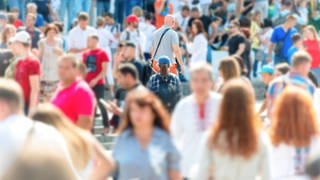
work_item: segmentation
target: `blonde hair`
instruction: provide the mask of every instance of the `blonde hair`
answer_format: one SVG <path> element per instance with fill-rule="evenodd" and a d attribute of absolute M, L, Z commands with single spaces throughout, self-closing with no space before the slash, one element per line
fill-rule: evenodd
<path fill-rule="evenodd" d="M 318 41 L 319 43 L 320 39 L 319 36 L 317 32 L 317 31 L 314 26 L 310 25 L 309 25 L 305 27 L 304 30 L 308 30 L 312 32 L 314 39 Z"/>
<path fill-rule="evenodd" d="M 93 152 L 92 152 L 89 144 L 84 136 L 84 131 L 79 128 L 73 124 L 71 122 L 59 109 L 50 104 L 42 104 L 37 110 L 32 113 L 32 119 L 39 121 L 52 126 L 56 128 L 60 132 L 67 142 L 73 163 L 77 170 L 82 171 L 87 165 L 91 158 Z"/>

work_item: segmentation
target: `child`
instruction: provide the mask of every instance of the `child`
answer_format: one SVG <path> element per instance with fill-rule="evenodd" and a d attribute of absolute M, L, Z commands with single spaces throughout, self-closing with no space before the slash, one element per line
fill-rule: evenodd
<path fill-rule="evenodd" d="M 289 64 L 291 64 L 291 59 L 296 52 L 300 50 L 303 50 L 304 49 L 303 44 L 303 40 L 301 35 L 297 33 L 293 35 L 292 34 L 291 40 L 292 38 L 293 46 L 288 50 L 287 54 L 289 58 Z"/>
<path fill-rule="evenodd" d="M 262 78 L 263 83 L 266 84 L 266 91 L 267 91 L 269 83 L 271 83 L 271 82 L 274 78 L 274 70 L 271 66 L 267 65 L 265 65 L 261 68 L 260 73 L 260 74 Z M 264 112 L 266 110 L 267 106 L 267 99 L 264 99 L 264 100 L 260 108 L 259 113 L 260 114 Z"/>

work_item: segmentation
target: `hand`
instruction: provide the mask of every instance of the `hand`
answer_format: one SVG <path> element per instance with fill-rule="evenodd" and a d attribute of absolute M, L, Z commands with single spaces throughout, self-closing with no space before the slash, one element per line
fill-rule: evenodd
<path fill-rule="evenodd" d="M 108 110 L 112 112 L 114 114 L 120 116 L 123 112 L 124 111 L 113 102 L 109 102 L 109 105 Z"/>
<path fill-rule="evenodd" d="M 96 85 L 98 81 L 99 80 L 94 79 L 90 81 L 89 85 L 92 89 L 95 85 L 96 87 Z"/>
<path fill-rule="evenodd" d="M 180 68 L 181 74 L 184 74 L 184 65 L 181 65 Z"/>

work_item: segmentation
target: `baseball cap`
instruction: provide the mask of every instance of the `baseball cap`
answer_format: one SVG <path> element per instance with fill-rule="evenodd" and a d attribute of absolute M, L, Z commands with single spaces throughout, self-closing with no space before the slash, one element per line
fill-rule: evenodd
<path fill-rule="evenodd" d="M 13 38 L 12 41 L 15 42 L 19 42 L 29 44 L 31 44 L 31 39 L 30 35 L 26 32 L 24 31 L 20 31 L 22 32 L 18 32 Z"/>
<path fill-rule="evenodd" d="M 135 15 L 129 15 L 126 19 L 127 24 L 128 23 L 137 22 L 139 21 L 139 18 Z"/>
<path fill-rule="evenodd" d="M 158 58 L 158 63 L 161 64 L 169 64 L 170 66 L 170 61 L 169 57 L 165 56 L 162 56 Z"/>
<path fill-rule="evenodd" d="M 274 74 L 274 70 L 273 67 L 272 67 L 269 65 L 265 65 L 261 68 L 260 73 L 261 74 Z"/>

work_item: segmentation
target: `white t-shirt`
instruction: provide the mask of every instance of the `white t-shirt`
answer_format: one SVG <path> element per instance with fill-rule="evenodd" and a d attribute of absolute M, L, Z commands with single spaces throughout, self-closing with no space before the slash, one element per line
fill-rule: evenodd
<path fill-rule="evenodd" d="M 264 53 L 268 53 L 269 47 L 271 42 L 270 41 L 271 38 L 273 33 L 273 29 L 271 28 L 265 32 L 261 37 L 261 42 L 268 42 L 265 44 L 262 43 L 260 47 L 260 48 L 264 50 Z"/>
<path fill-rule="evenodd" d="M 181 100 L 177 105 L 174 111 L 172 116 L 172 120 L 170 126 L 170 130 L 172 137 L 173 141 L 180 153 L 182 157 L 181 166 L 181 170 L 182 176 L 187 178 L 191 177 L 191 169 L 197 159 L 196 155 L 199 149 L 200 144 L 200 140 L 207 130 L 212 127 L 214 121 L 217 117 L 220 106 L 221 100 L 221 95 L 216 93 L 212 92 L 206 103 L 205 108 L 205 118 L 201 121 L 199 114 L 199 109 L 196 100 L 193 94 Z"/>
<path fill-rule="evenodd" d="M 307 180 L 308 178 L 304 175 L 299 175 L 298 176 L 299 172 L 304 172 L 305 163 L 305 159 L 308 155 L 320 150 L 320 139 L 318 138 L 314 138 L 311 143 L 311 145 L 307 148 L 303 148 L 299 150 L 292 146 L 284 144 L 280 144 L 279 146 L 275 147 L 273 147 L 272 152 L 272 158 L 271 160 L 272 164 L 271 169 L 272 167 L 272 179 L 293 179 L 298 180 L 303 179 Z"/>
<path fill-rule="evenodd" d="M 207 57 L 208 43 L 208 42 L 205 36 L 201 32 L 201 34 L 196 35 L 192 43 L 188 44 L 187 45 L 188 52 L 191 54 L 190 65 L 191 66 L 197 63 L 204 62 L 206 62 Z"/>
<path fill-rule="evenodd" d="M 69 50 L 73 48 L 80 49 L 86 48 L 87 46 L 87 39 L 89 35 L 93 34 L 97 34 L 97 32 L 95 28 L 89 26 L 85 29 L 84 30 L 79 27 L 81 26 L 76 26 L 69 32 L 68 39 L 68 48 Z M 83 53 L 77 53 L 76 55 L 81 58 L 81 54 Z"/>
<path fill-rule="evenodd" d="M 150 53 L 152 46 L 152 39 L 153 33 L 156 29 L 156 27 L 154 25 L 145 23 L 146 22 L 140 22 L 139 26 L 139 30 L 143 33 L 145 37 L 145 41 L 143 47 L 143 52 Z"/>
<path fill-rule="evenodd" d="M 0 142 L 1 146 L 0 151 L 0 177 L 5 173 L 7 169 L 13 162 L 17 156 L 24 149 L 22 149 L 25 145 L 26 138 L 33 124 L 31 120 L 25 117 L 16 115 L 12 115 L 6 119 L 0 121 Z M 61 134 L 54 128 L 39 122 L 34 123 L 34 130 L 27 146 L 38 146 L 42 148 L 57 152 L 66 158 L 70 168 L 73 172 L 76 172 L 73 166 L 67 146 Z M 73 173 L 77 176 L 77 173 Z"/>
<path fill-rule="evenodd" d="M 136 49 L 136 58 L 139 59 L 140 59 L 139 54 L 139 49 L 141 49 L 141 52 L 144 48 L 145 37 L 143 33 L 139 30 L 129 31 L 131 30 L 127 29 L 121 33 L 120 40 L 123 41 L 130 41 L 134 43 L 135 43 Z"/>

